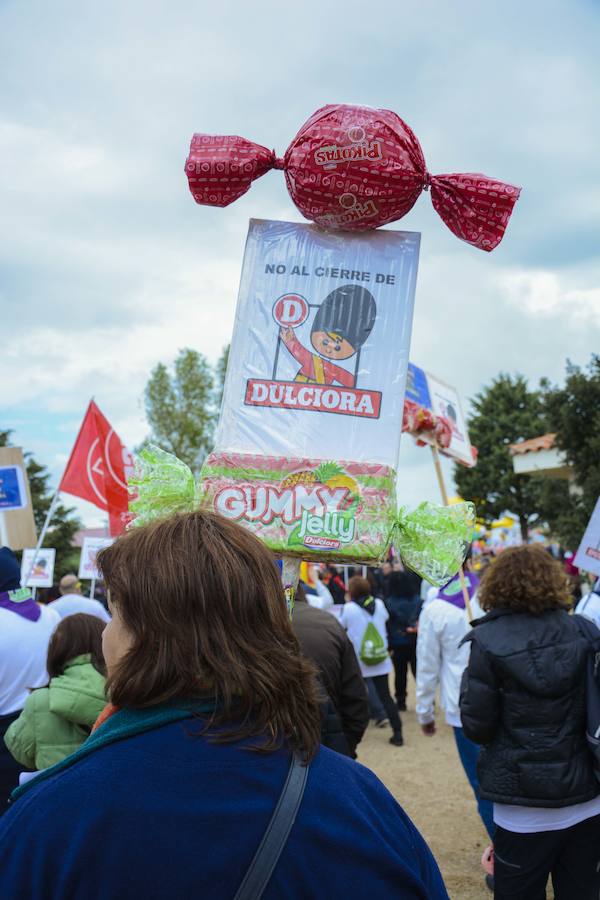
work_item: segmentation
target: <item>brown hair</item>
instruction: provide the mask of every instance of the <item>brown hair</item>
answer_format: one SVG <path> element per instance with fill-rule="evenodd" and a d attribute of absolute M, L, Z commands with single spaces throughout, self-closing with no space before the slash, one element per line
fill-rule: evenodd
<path fill-rule="evenodd" d="M 78 656 L 86 654 L 91 655 L 91 663 L 100 674 L 106 675 L 106 669 L 102 649 L 102 633 L 106 624 L 96 616 L 82 613 L 66 616 L 58 625 L 49 642 L 47 660 L 47 669 L 50 679 L 62 675 L 68 662 Z"/>
<path fill-rule="evenodd" d="M 313 665 L 302 657 L 288 615 L 280 575 L 270 551 L 254 536 L 238 524 L 204 509 L 134 528 L 98 554 L 98 563 L 114 603 L 134 642 L 108 680 L 108 691 L 113 704 L 135 708 L 149 707 L 177 699 L 211 698 L 217 702 L 210 726 L 229 726 L 212 739 L 224 741 L 261 737 L 255 749 L 267 752 L 276 749 L 284 739 L 307 758 L 314 756 L 320 740 L 320 719 Z"/>
<path fill-rule="evenodd" d="M 488 568 L 484 573 L 477 596 L 481 607 L 487 611 L 496 608 L 502 608 L 531 613 L 537 615 L 548 609 L 567 608 L 571 605 L 566 576 L 559 565 L 546 550 L 536 544 L 506 549 Z"/>
<path fill-rule="evenodd" d="M 355 576 L 351 577 L 348 583 L 348 590 L 350 597 L 354 600 L 360 600 L 368 597 L 372 594 L 371 586 L 368 580 L 356 574 Z"/>

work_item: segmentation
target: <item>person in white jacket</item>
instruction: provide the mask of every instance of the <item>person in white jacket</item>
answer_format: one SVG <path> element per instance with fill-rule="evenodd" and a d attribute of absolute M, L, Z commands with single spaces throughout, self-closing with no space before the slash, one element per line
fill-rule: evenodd
<path fill-rule="evenodd" d="M 314 586 L 303 583 L 306 599 L 309 605 L 323 610 L 330 611 L 334 605 L 333 596 L 319 576 Z"/>
<path fill-rule="evenodd" d="M 59 585 L 60 597 L 56 600 L 50 602 L 47 607 L 58 613 L 61 619 L 74 614 L 83 613 L 95 616 L 107 624 L 111 620 L 111 616 L 101 603 L 94 599 L 83 596 L 81 590 L 81 585 L 78 578 L 75 574 L 67 574 L 61 578 Z"/>
<path fill-rule="evenodd" d="M 468 645 L 459 646 L 462 639 L 470 629 L 459 579 L 457 575 L 436 597 L 424 605 L 418 624 L 416 692 L 416 713 L 423 733 L 431 737 L 436 733 L 435 716 L 435 696 L 438 685 L 440 689 L 441 705 L 445 712 L 446 721 L 453 729 L 458 752 L 463 768 L 476 797 L 479 814 L 491 839 L 494 829 L 492 804 L 479 798 L 476 766 L 480 748 L 465 737 L 462 730 L 459 706 L 459 697 L 461 678 L 470 658 Z M 475 617 L 483 614 L 476 601 L 477 578 L 470 573 L 465 573 L 472 607 Z"/>
<path fill-rule="evenodd" d="M 593 589 L 582 597 L 575 609 L 575 614 L 581 615 L 591 620 L 600 629 L 600 577 L 595 582 Z"/>
<path fill-rule="evenodd" d="M 389 692 L 388 676 L 392 669 L 392 662 L 388 651 L 386 623 L 389 618 L 389 614 L 382 600 L 372 597 L 370 583 L 360 576 L 354 576 L 349 580 L 348 589 L 351 600 L 345 604 L 340 615 L 340 622 L 347 632 L 350 640 L 354 647 L 363 677 L 366 682 L 372 682 L 393 730 L 393 734 L 389 741 L 394 746 L 403 746 L 402 725 L 398 709 Z"/>

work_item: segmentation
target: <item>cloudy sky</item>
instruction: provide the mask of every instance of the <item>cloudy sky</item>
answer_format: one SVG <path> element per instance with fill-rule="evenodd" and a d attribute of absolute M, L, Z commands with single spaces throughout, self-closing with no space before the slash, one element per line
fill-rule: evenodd
<path fill-rule="evenodd" d="M 600 152 L 599 87 L 600 4 L 596 0 L 408 3 L 305 0 L 301 3 L 156 0 L 105 0 L 100 4 L 37 0 L 0 0 L 0 300 L 2 312 L 2 352 L 0 356 L 0 427 L 14 429 L 13 440 L 36 454 L 58 481 L 85 408 L 92 394 L 125 442 L 134 446 L 147 432 L 141 395 L 149 372 L 158 361 L 171 363 L 180 347 L 193 346 L 214 361 L 230 336 L 248 217 L 300 220 L 279 172 L 268 173 L 239 201 L 223 211 L 194 205 L 182 170 L 192 132 L 237 133 L 282 152 L 303 121 L 318 107 L 332 101 L 393 108 L 411 125 L 421 142 L 430 172 L 479 171 L 524 187 L 503 244 L 489 256 L 457 240 L 443 225 L 424 194 L 398 227 L 423 233 L 411 358 L 459 388 L 465 400 L 501 371 L 524 373 L 534 384 L 543 375 L 560 382 L 567 357 L 582 364 L 600 347 Z M 409 504 L 438 497 L 429 455 L 404 440 L 401 456 L 401 499 Z M 79 507 L 89 525 L 99 522 L 98 511 L 84 504 Z"/>

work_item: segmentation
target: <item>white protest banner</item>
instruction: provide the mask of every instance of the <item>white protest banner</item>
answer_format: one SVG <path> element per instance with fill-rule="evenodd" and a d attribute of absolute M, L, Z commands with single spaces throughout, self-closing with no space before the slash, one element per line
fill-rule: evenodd
<path fill-rule="evenodd" d="M 444 452 L 470 466 L 474 464 L 471 446 L 459 396 L 457 390 L 428 373 L 427 375 L 433 411 L 435 415 L 443 416 L 450 422 L 452 429 L 452 437 L 450 445 Z"/>
<path fill-rule="evenodd" d="M 389 540 L 391 521 L 396 514 L 395 485 L 419 250 L 419 234 L 383 230 L 357 234 L 325 232 L 312 225 L 252 220 L 247 241 L 222 408 L 215 448 L 202 469 L 203 487 L 217 511 L 250 527 L 276 552 L 309 558 L 311 550 L 317 558 L 374 559 L 382 553 Z"/>
<path fill-rule="evenodd" d="M 81 579 L 97 580 L 101 578 L 97 568 L 96 557 L 100 550 L 114 543 L 114 538 L 85 537 L 83 541 L 78 576 Z"/>
<path fill-rule="evenodd" d="M 576 567 L 600 577 L 600 497 L 598 499 L 573 562 Z"/>
<path fill-rule="evenodd" d="M 406 398 L 422 407 L 431 411 L 434 415 L 446 418 L 450 424 L 452 432 L 450 446 L 440 449 L 443 454 L 449 456 L 470 467 L 475 464 L 465 419 L 457 390 L 446 384 L 437 377 L 410 363 L 408 373 L 406 392 Z M 418 437 L 428 444 L 434 440 L 431 436 L 424 432 Z"/>
<path fill-rule="evenodd" d="M 55 562 L 55 556 L 56 552 L 54 548 L 41 548 L 36 552 L 35 548 L 29 548 L 23 550 L 21 565 L 21 583 L 23 587 L 52 587 Z M 35 557 L 35 564 L 31 567 Z M 24 583 L 27 578 L 27 584 Z"/>

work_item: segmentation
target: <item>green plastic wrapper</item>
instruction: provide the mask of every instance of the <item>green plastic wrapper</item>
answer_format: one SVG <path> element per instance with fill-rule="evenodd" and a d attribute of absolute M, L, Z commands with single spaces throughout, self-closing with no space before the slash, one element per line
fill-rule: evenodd
<path fill-rule="evenodd" d="M 134 516 L 133 524 L 137 526 L 180 512 L 192 511 L 200 505 L 200 501 L 193 473 L 187 465 L 174 455 L 163 450 L 154 445 L 150 445 L 138 453 L 134 474 L 129 478 L 129 486 L 133 489 L 129 507 Z"/>
<path fill-rule="evenodd" d="M 443 586 L 457 573 L 464 561 L 469 547 L 475 519 L 475 506 L 469 502 L 462 502 L 445 508 L 424 501 L 411 513 L 402 508 L 399 512 L 393 541 L 405 565 L 436 586 Z"/>

